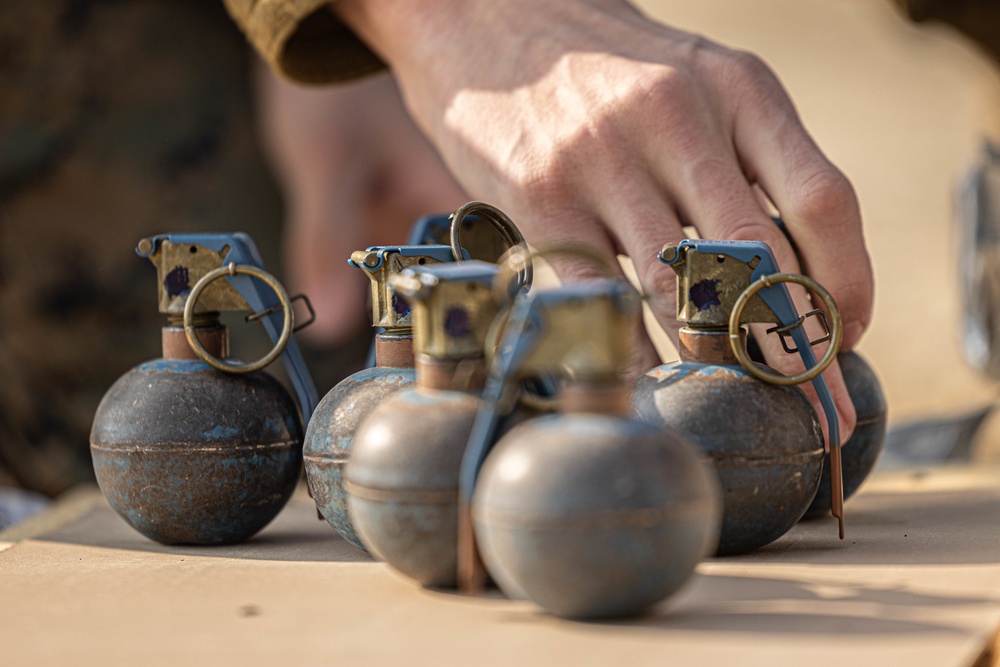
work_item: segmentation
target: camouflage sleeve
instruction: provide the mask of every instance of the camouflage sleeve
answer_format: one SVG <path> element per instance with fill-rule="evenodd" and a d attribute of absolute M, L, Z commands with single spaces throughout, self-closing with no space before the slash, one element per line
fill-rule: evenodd
<path fill-rule="evenodd" d="M 913 21 L 939 21 L 947 24 L 958 30 L 973 40 L 996 60 L 1000 61 L 1000 4 L 994 0 L 894 0 L 902 8 Z"/>
<path fill-rule="evenodd" d="M 385 68 L 384 63 L 340 21 L 330 8 L 330 0 L 223 0 L 226 8 L 256 49 L 275 70 L 290 79 L 304 83 L 322 84 L 348 80 Z"/>

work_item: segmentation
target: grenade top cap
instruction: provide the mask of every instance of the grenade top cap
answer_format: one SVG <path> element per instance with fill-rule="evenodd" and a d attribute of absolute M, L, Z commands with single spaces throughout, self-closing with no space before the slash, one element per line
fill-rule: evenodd
<path fill-rule="evenodd" d="M 398 298 L 413 307 L 414 352 L 441 359 L 463 359 L 483 356 L 488 333 L 500 309 L 493 288 L 494 281 L 499 270 L 496 265 L 475 260 L 454 264 L 442 264 L 405 269 L 390 277 L 389 285 Z"/>
<path fill-rule="evenodd" d="M 229 252 L 230 247 L 223 247 L 218 251 L 197 243 L 178 243 L 161 236 L 141 239 L 137 246 L 138 254 L 148 257 L 157 269 L 158 279 L 159 312 L 176 316 L 183 316 L 186 303 L 192 288 L 204 275 L 223 266 L 224 259 Z M 247 302 L 227 280 L 217 280 L 208 285 L 199 298 L 195 309 L 195 313 L 218 312 L 234 312 L 252 311 Z"/>
<path fill-rule="evenodd" d="M 349 261 L 349 265 L 362 269 L 371 282 L 372 298 L 372 325 L 391 331 L 409 330 L 413 327 L 411 307 L 404 299 L 400 299 L 389 287 L 390 277 L 397 274 L 407 268 L 444 263 L 453 261 L 453 254 L 449 245 L 422 245 L 420 246 L 374 246 L 367 249 L 353 252 Z"/>
<path fill-rule="evenodd" d="M 731 311 L 740 294 L 748 288 L 753 281 L 752 275 L 763 257 L 754 255 L 746 261 L 722 252 L 702 252 L 696 247 L 682 243 L 665 245 L 660 254 L 661 261 L 668 264 L 677 275 L 677 320 L 696 327 L 728 327 Z M 748 301 L 741 318 L 741 322 L 777 322 L 777 317 L 758 295 Z M 725 242 L 711 241 L 715 245 L 725 246 Z M 747 245 L 734 243 L 734 247 Z"/>
<path fill-rule="evenodd" d="M 635 289 L 622 279 L 597 279 L 573 284 L 556 289 L 525 295 L 523 305 L 527 310 L 527 322 L 533 321 L 536 332 L 531 347 L 518 365 L 518 373 L 525 375 L 554 371 L 560 371 L 577 380 L 605 381 L 616 380 L 629 364 L 632 345 L 631 341 L 641 310 L 641 300 Z"/>

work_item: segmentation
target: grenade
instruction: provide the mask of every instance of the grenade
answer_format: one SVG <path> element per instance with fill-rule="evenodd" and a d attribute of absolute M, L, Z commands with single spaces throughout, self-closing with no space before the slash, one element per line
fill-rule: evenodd
<path fill-rule="evenodd" d="M 845 501 L 855 493 L 875 467 L 884 444 L 887 426 L 887 404 L 878 378 L 871 366 L 857 352 L 840 352 L 837 359 L 857 416 L 854 432 L 842 447 L 843 484 Z M 816 496 L 804 518 L 815 518 L 823 515 L 830 504 L 829 488 L 830 464 L 828 459 L 824 464 L 821 483 Z"/>
<path fill-rule="evenodd" d="M 412 311 L 406 300 L 389 290 L 389 278 L 408 267 L 435 264 L 452 261 L 451 247 L 443 245 L 376 247 L 352 253 L 350 264 L 363 270 L 371 281 L 373 326 L 383 328 L 375 337 L 375 365 L 354 374 L 340 382 L 320 402 L 306 430 L 304 449 L 305 470 L 310 491 L 320 512 L 341 536 L 356 547 L 363 548 L 347 512 L 346 496 L 343 486 L 343 470 L 350 452 L 355 434 L 362 421 L 373 409 L 398 391 L 412 384 L 415 378 L 412 342 Z"/>
<path fill-rule="evenodd" d="M 620 378 L 630 358 L 629 341 L 642 309 L 639 297 L 625 281 L 605 278 L 520 297 L 511 314 L 498 358 L 492 369 L 484 407 L 503 393 L 495 389 L 536 373 L 559 371 L 565 381 L 556 399 L 560 411 L 520 423 L 501 438 L 486 458 L 476 481 L 476 470 L 488 447 L 491 410 L 486 406 L 477 422 L 462 469 L 463 497 L 471 493 L 475 537 L 487 569 L 508 596 L 526 596 L 556 615 L 573 618 L 617 617 L 637 614 L 676 591 L 690 576 L 699 560 L 715 548 L 721 511 L 718 484 L 710 468 L 691 443 L 678 433 L 629 417 L 628 387 Z"/>
<path fill-rule="evenodd" d="M 661 365 L 635 381 L 633 407 L 641 419 L 673 427 L 692 438 L 714 464 L 723 490 L 723 519 L 717 555 L 748 553 L 781 537 L 805 514 L 819 487 L 825 452 L 823 434 L 815 412 L 805 394 L 791 383 L 812 379 L 826 412 L 833 449 L 832 512 L 842 520 L 837 414 L 821 372 L 832 360 L 840 341 L 840 326 L 835 304 L 822 287 L 804 276 L 779 274 L 771 250 L 762 242 L 731 242 L 686 240 L 677 245 L 667 244 L 659 255 L 677 274 L 677 318 L 688 325 L 679 331 L 680 361 Z M 748 360 L 741 324 L 745 322 L 777 322 L 779 334 L 791 336 L 810 371 L 786 378 Z M 817 365 L 808 340 L 801 325 L 808 316 L 826 316 L 819 309 L 799 319 L 783 282 L 800 282 L 821 295 L 834 321 L 831 347 Z"/>
<path fill-rule="evenodd" d="M 373 410 L 357 431 L 346 473 L 348 508 L 358 534 L 369 551 L 408 576 L 427 586 L 455 586 L 459 464 L 476 414 L 485 377 L 484 345 L 499 308 L 491 286 L 498 266 L 476 260 L 458 263 L 407 269 L 390 279 L 390 286 L 413 306 L 416 385 L 397 393 Z"/>
<path fill-rule="evenodd" d="M 134 367 L 111 387 L 98 408 L 91 433 L 91 450 L 98 484 L 110 504 L 135 530 L 160 543 L 211 545 L 236 543 L 248 539 L 275 517 L 293 492 L 301 469 L 302 426 L 294 401 L 277 381 L 259 370 L 281 355 L 300 402 L 304 420 L 309 418 L 317 396 L 294 339 L 292 301 L 278 282 L 262 269 L 262 262 L 252 240 L 244 234 L 168 234 L 140 240 L 136 252 L 156 264 L 159 282 L 159 310 L 168 315 L 168 325 L 162 329 L 163 357 Z M 261 321 L 275 345 L 269 354 L 253 364 L 228 359 L 228 332 L 218 319 L 221 311 L 250 311 L 249 319 Z M 267 284 L 271 291 L 261 290 L 255 280 Z"/>

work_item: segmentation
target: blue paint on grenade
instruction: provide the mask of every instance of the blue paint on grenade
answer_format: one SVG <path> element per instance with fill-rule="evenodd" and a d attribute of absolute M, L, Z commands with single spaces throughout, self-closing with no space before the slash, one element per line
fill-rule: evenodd
<path fill-rule="evenodd" d="M 838 363 L 856 413 L 855 431 L 842 447 L 842 458 L 844 497 L 845 501 L 853 496 L 874 469 L 884 445 L 887 428 L 887 405 L 881 385 L 874 370 L 861 355 L 852 351 L 838 354 Z M 830 505 L 829 485 L 830 463 L 828 455 L 824 463 L 821 483 L 815 498 L 806 513 L 805 518 L 815 518 L 825 515 Z"/>
<path fill-rule="evenodd" d="M 395 393 L 413 384 L 415 377 L 412 344 L 412 309 L 408 306 L 401 307 L 402 300 L 388 288 L 390 277 L 409 267 L 428 266 L 453 261 L 451 247 L 444 245 L 373 247 L 352 254 L 350 265 L 362 270 L 371 281 L 372 321 L 377 330 L 374 347 L 374 365 L 342 380 L 321 400 L 306 430 L 303 454 L 308 485 L 319 512 L 343 538 L 358 548 L 364 549 L 348 513 L 343 475 L 358 426 L 371 411 Z"/>
<path fill-rule="evenodd" d="M 275 517 L 293 492 L 301 469 L 302 421 L 310 416 L 318 397 L 294 338 L 292 300 L 273 276 L 264 271 L 258 251 L 249 236 L 238 234 L 166 234 L 140 240 L 136 251 L 156 265 L 159 283 L 159 310 L 167 315 L 168 324 L 162 331 L 164 358 L 141 364 L 124 375 L 108 391 L 97 410 L 91 434 L 91 450 L 98 483 L 110 505 L 141 534 L 165 544 L 227 545 L 248 539 Z M 220 311 L 250 312 L 246 319 L 261 322 L 275 346 L 263 359 L 248 363 L 228 358 L 228 331 L 219 321 Z M 260 370 L 280 355 L 299 400 L 299 408 L 279 382 Z"/>
<path fill-rule="evenodd" d="M 628 388 L 619 378 L 630 358 L 629 340 L 641 314 L 641 301 L 632 287 L 620 279 L 602 279 L 518 297 L 512 309 L 462 465 L 462 500 L 471 511 L 474 534 L 464 527 L 459 560 L 461 586 L 473 593 L 485 583 L 481 563 L 508 596 L 527 596 L 555 615 L 571 618 L 619 617 L 639 614 L 676 591 L 688 580 L 699 560 L 715 548 L 721 512 L 720 492 L 714 475 L 693 444 L 677 432 L 629 417 Z M 498 417 L 515 398 L 522 379 L 540 372 L 558 372 L 564 381 L 556 400 L 560 412 L 522 422 L 491 447 Z"/>
<path fill-rule="evenodd" d="M 427 586 L 455 586 L 459 465 L 478 408 L 485 375 L 484 345 L 500 305 L 492 285 L 498 269 L 495 265 L 475 260 L 461 263 L 409 268 L 390 278 L 390 286 L 413 306 L 416 384 L 393 395 L 372 411 L 357 431 L 345 474 L 348 508 L 361 541 L 369 551 L 399 571 Z M 470 325 L 461 331 L 449 330 L 444 323 L 455 308 L 464 309 Z"/>
<path fill-rule="evenodd" d="M 839 314 L 827 291 L 806 276 L 780 273 L 770 249 L 762 242 L 687 240 L 664 246 L 659 258 L 677 273 L 677 318 L 686 324 L 679 333 L 680 362 L 660 365 L 635 382 L 632 406 L 642 419 L 675 428 L 693 439 L 714 464 L 724 493 L 724 514 L 717 555 L 746 553 L 771 542 L 785 533 L 801 518 L 817 494 L 825 454 L 831 455 L 827 507 L 840 521 L 840 535 L 843 539 L 843 488 L 837 412 L 822 372 L 838 352 L 841 332 Z M 795 376 L 785 377 L 750 361 L 745 349 L 743 323 L 771 322 L 789 352 L 798 351 L 807 370 Z M 798 316 L 784 282 L 802 283 L 821 297 L 826 308 Z M 824 320 L 830 345 L 819 364 L 812 350 L 812 344 L 802 325 L 810 316 Z M 830 437 L 827 450 L 817 416 L 803 392 L 793 385 L 811 379 L 825 413 Z M 785 336 L 794 340 L 795 350 L 787 347 Z"/>

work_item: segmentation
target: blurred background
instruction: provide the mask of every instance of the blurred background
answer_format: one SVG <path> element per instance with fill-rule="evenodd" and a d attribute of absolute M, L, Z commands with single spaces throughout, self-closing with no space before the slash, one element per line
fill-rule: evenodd
<path fill-rule="evenodd" d="M 390 79 L 385 76 L 334 91 L 306 90 L 283 84 L 264 72 L 220 2 L 197 0 L 41 0 L 0 4 L 0 487 L 27 489 L 49 497 L 92 478 L 87 439 L 95 408 L 106 389 L 129 367 L 160 354 L 153 268 L 132 250 L 142 236 L 168 231 L 248 231 L 256 240 L 271 271 L 287 277 L 291 291 L 320 284 L 318 329 L 308 338 L 307 355 L 321 395 L 341 377 L 359 367 L 368 342 L 363 278 L 340 280 L 316 266 L 345 264 L 344 247 L 402 240 L 401 231 L 427 206 L 450 209 L 463 202 L 453 185 L 440 179 L 429 188 L 419 162 L 426 148 L 402 118 Z M 644 0 L 638 5 L 667 23 L 761 55 L 781 77 L 817 142 L 854 183 L 860 198 L 877 280 L 875 320 L 860 349 L 881 376 L 896 433 L 937 433 L 942 455 L 1000 459 L 1000 426 L 988 417 L 997 385 L 963 360 L 955 205 L 956 183 L 980 157 L 983 137 L 1000 137 L 1000 75 L 986 48 L 999 22 L 985 0 Z M 390 169 L 364 166 L 358 142 L 336 143 L 337 130 L 359 139 L 383 135 L 394 145 L 415 136 Z M 302 155 L 308 173 L 331 174 L 315 191 L 334 193 L 313 207 L 303 206 L 293 176 L 304 167 L 288 155 Z M 325 323 L 322 307 L 342 299 L 353 303 L 358 316 Z M 282 128 L 324 126 L 333 128 L 329 143 L 283 134 Z M 328 172 L 309 169 L 310 160 L 335 159 Z M 934 17 L 965 25 L 979 44 Z M 383 203 L 344 206 L 354 195 Z M 375 133 L 352 130 L 355 122 L 366 122 Z M 357 155 L 357 169 L 337 173 Z M 318 156 L 295 150 L 305 142 Z M 393 157 L 385 146 L 372 153 Z"/>

